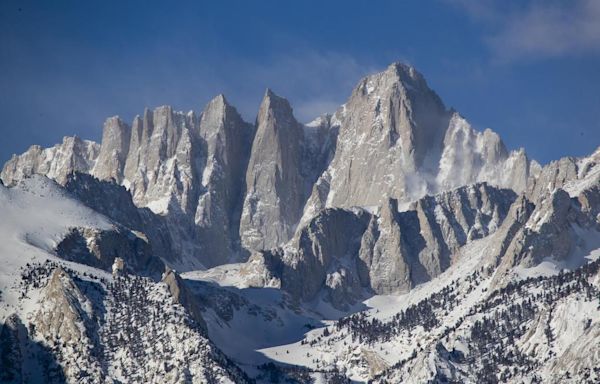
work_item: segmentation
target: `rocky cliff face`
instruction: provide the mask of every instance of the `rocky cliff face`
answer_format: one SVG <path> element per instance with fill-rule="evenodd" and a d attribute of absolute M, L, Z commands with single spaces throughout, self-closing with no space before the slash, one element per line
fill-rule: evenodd
<path fill-rule="evenodd" d="M 92 319 L 93 315 L 93 308 L 91 303 L 81 292 L 70 276 L 61 268 L 57 268 L 52 274 L 42 294 L 42 305 L 37 313 L 34 321 L 36 333 L 48 344 L 52 346 L 62 342 L 69 347 L 62 350 L 57 360 L 67 360 L 72 359 L 80 362 L 79 364 L 67 365 L 63 375 L 69 380 L 80 378 L 86 382 L 93 382 L 93 377 L 97 377 L 103 380 L 106 378 L 98 360 L 99 354 L 98 346 L 94 339 Z"/>
<path fill-rule="evenodd" d="M 101 145 L 74 138 L 65 138 L 63 144 L 46 150 L 35 146 L 23 155 L 14 157 L 3 167 L 2 178 L 8 185 L 33 174 L 43 174 L 76 191 L 102 211 L 102 206 L 121 206 L 111 211 L 116 216 L 128 199 L 123 197 L 121 202 L 106 194 L 101 198 L 90 190 L 91 179 L 71 177 L 73 173 L 90 174 L 102 181 L 125 185 L 136 207 L 149 209 L 157 215 L 164 217 L 164 231 L 159 231 L 163 248 L 162 256 L 179 266 L 187 264 L 187 268 L 216 265 L 235 258 L 240 252 L 239 219 L 245 188 L 244 180 L 254 128 L 243 121 L 235 109 L 229 105 L 223 96 L 219 96 L 208 104 L 200 119 L 192 112 L 186 114 L 178 112 L 167 106 L 145 111 L 143 117 L 136 117 L 130 127 L 116 116 L 105 121 Z M 137 220 L 141 213 L 126 207 L 131 216 L 119 213 L 125 221 Z M 143 221 L 149 220 L 150 213 L 142 213 Z M 77 187 L 80 182 L 87 184 L 86 188 Z M 167 256 L 165 248 L 169 248 L 171 256 Z M 165 240 L 164 232 L 169 234 Z"/>
<path fill-rule="evenodd" d="M 460 248 L 470 241 L 485 237 L 495 232 L 504 220 L 510 207 L 516 196 L 512 191 L 493 188 L 486 184 L 478 184 L 433 196 L 429 196 L 417 201 L 414 209 L 398 213 L 396 200 L 391 200 L 382 208 L 379 220 L 371 223 L 372 232 L 366 237 L 360 256 L 369 268 L 369 277 L 370 285 L 376 293 L 385 294 L 396 292 L 406 292 L 416 285 L 430 280 L 447 269 Z"/>
<path fill-rule="evenodd" d="M 201 191 L 194 219 L 195 224 L 201 228 L 200 241 L 204 244 L 202 252 L 210 256 L 209 265 L 217 265 L 231 259 L 240 251 L 239 233 L 241 210 L 246 189 L 245 174 L 250 154 L 251 143 L 254 135 L 254 126 L 244 122 L 235 109 L 227 103 L 224 96 L 220 95 L 208 104 L 200 120 L 200 135 L 204 142 L 205 166 L 202 176 Z"/>
<path fill-rule="evenodd" d="M 439 164 L 439 168 L 436 178 L 436 190 L 445 190 L 476 182 L 485 181 L 504 188 L 509 188 L 518 193 L 525 191 L 529 177 L 535 179 L 540 170 L 540 166 L 534 161 L 529 160 L 523 149 L 509 152 L 498 135 L 489 129 L 482 132 L 476 132 L 464 118 L 455 112 L 451 117 L 444 139 L 443 150 Z"/>
<path fill-rule="evenodd" d="M 51 351 L 55 361 L 54 366 L 44 367 L 33 380 L 39 379 L 45 382 L 81 382 L 88 383 L 107 382 L 111 383 L 129 380 L 152 382 L 199 382 L 244 383 L 249 381 L 245 375 L 206 339 L 203 325 L 198 323 L 180 305 L 185 302 L 183 291 L 173 291 L 173 280 L 168 273 L 166 279 L 169 288 L 134 276 L 116 277 L 109 283 L 87 274 L 84 279 L 73 271 L 58 267 L 52 270 L 43 267 L 33 274 L 46 286 L 41 290 L 40 305 L 30 325 L 31 332 L 15 343 L 17 347 L 22 346 L 31 354 L 31 348 L 23 344 L 34 340 Z M 16 357 L 17 367 L 25 361 Z M 50 273 L 49 277 L 44 277 L 44 273 Z"/>
<path fill-rule="evenodd" d="M 540 179 L 546 178 L 546 188 L 556 185 L 564 186 L 571 191 L 571 195 L 560 188 L 536 190 L 537 179 L 519 195 L 510 189 L 499 189 L 486 183 L 474 184 L 422 198 L 399 210 L 397 199 L 390 198 L 376 210 L 327 208 L 300 227 L 293 238 L 285 246 L 266 252 L 255 253 L 243 270 L 254 277 L 247 280 L 258 286 L 276 285 L 299 300 L 310 301 L 320 295 L 340 309 L 348 308 L 367 292 L 389 294 L 405 292 L 438 276 L 450 267 L 466 245 L 474 240 L 491 237 L 486 253 L 490 261 L 499 267 L 494 284 L 503 284 L 512 278 L 506 276 L 514 267 L 529 268 L 549 259 L 571 268 L 579 266 L 583 261 L 581 255 L 600 247 L 599 226 L 600 200 L 596 154 L 580 160 L 566 159 L 550 164 L 538 172 Z"/>
<path fill-rule="evenodd" d="M 163 275 L 161 281 L 166 284 L 168 290 L 174 302 L 183 306 L 201 329 L 205 335 L 207 332 L 206 324 L 202 316 L 202 310 L 201 306 L 198 302 L 198 299 L 195 297 L 187 286 L 184 280 L 174 271 L 168 268 Z"/>
<path fill-rule="evenodd" d="M 512 189 L 498 189 L 486 183 L 467 186 L 419 199 L 399 212 L 398 200 L 389 198 L 373 215 L 361 210 L 347 211 L 342 221 L 324 220 L 331 214 L 327 208 L 298 230 L 295 238 L 279 250 L 253 256 L 250 264 L 262 266 L 253 272 L 265 282 L 280 281 L 279 285 L 297 298 L 309 301 L 322 291 L 335 306 L 344 308 L 366 289 L 381 294 L 404 292 L 439 275 L 449 267 L 465 245 L 471 241 L 494 235 L 488 249 L 489 257 L 500 268 L 494 282 L 501 285 L 507 278 L 504 274 L 516 267 L 529 268 L 549 259 L 571 268 L 579 266 L 584 260 L 580 257 L 599 247 L 600 175 L 597 152 L 589 157 L 577 160 L 568 158 L 550 164 L 535 173 L 540 177 L 531 177 L 529 186 L 518 195 Z M 360 245 L 343 252 L 329 250 L 336 244 L 342 243 L 348 246 L 360 237 Z M 571 194 L 558 187 L 563 185 Z M 340 236 L 352 236 L 340 241 Z M 333 293 L 342 291 L 346 294 Z"/>
<path fill-rule="evenodd" d="M 566 157 L 550 163 L 542 168 L 538 176 L 530 179 L 528 184 L 527 195 L 533 201 L 537 201 L 557 188 L 561 188 L 568 192 L 571 197 L 576 197 L 579 193 L 600 183 L 600 146 L 594 153 L 589 156 L 579 159 L 571 157 Z"/>
<path fill-rule="evenodd" d="M 69 175 L 64 186 L 69 193 L 85 205 L 131 231 L 142 234 L 152 249 L 152 253 L 157 257 L 168 262 L 177 262 L 177 255 L 176 232 L 167 225 L 167 221 L 164 216 L 158 215 L 147 208 L 140 208 L 135 205 L 127 189 L 110 181 L 101 181 L 90 175 L 83 173 L 74 173 Z"/>
<path fill-rule="evenodd" d="M 241 218 L 240 233 L 243 245 L 250 249 L 270 249 L 282 244 L 291 238 L 301 215 L 311 182 L 303 172 L 304 149 L 307 144 L 302 125 L 296 121 L 288 101 L 274 94 L 271 90 L 267 90 L 260 107 L 257 119 L 257 129 L 246 176 L 246 186 L 247 190 Z"/>
<path fill-rule="evenodd" d="M 112 117 L 106 120 L 103 130 L 102 143 L 98 157 L 96 160 L 92 174 L 101 180 L 114 180 L 119 183 L 123 181 L 124 174 L 124 169 L 129 149 L 131 136 L 131 128 L 118 117 Z"/>
<path fill-rule="evenodd" d="M 579 196 L 571 198 L 568 193 L 559 188 L 539 198 L 535 205 L 524 198 L 522 202 L 529 207 L 524 210 L 515 207 L 514 212 L 521 212 L 506 223 L 506 236 L 502 238 L 502 246 L 497 254 L 499 261 L 500 270 L 505 272 L 515 267 L 531 268 L 545 261 L 551 260 L 569 268 L 576 268 L 587 261 L 581 257 L 600 246 L 600 221 L 598 215 L 600 208 L 600 187 L 596 185 L 581 192 Z"/>
<path fill-rule="evenodd" d="M 335 154 L 323 178 L 328 179 L 329 189 L 324 203 L 328 206 L 377 206 L 389 197 L 405 200 L 423 195 L 427 189 L 427 180 L 419 174 L 422 169 L 433 174 L 442 149 L 442 142 L 448 119 L 447 113 L 439 97 L 429 89 L 423 77 L 411 67 L 400 64 L 393 64 L 383 72 L 369 76 L 360 81 L 349 99 L 332 118 L 332 124 L 340 127 Z"/>
<path fill-rule="evenodd" d="M 137 117 L 134 122 L 133 132 L 128 157 L 124 166 L 128 170 L 124 174 L 124 185 L 128 187 L 137 205 L 150 207 L 155 213 L 164 214 L 171 211 L 181 211 L 185 213 L 192 211 L 197 199 L 198 180 L 201 170 L 197 160 L 201 154 L 197 145 L 198 135 L 198 120 L 195 114 L 191 112 L 186 114 L 180 112 L 176 112 L 169 106 L 158 107 L 151 115 L 147 110 L 142 121 Z"/>
<path fill-rule="evenodd" d="M 416 285 L 431 280 L 447 269 L 460 248 L 469 242 L 490 235 L 500 228 L 517 196 L 510 190 L 494 188 L 484 183 L 461 188 L 418 200 L 409 210 L 399 212 L 397 200 L 391 199 L 375 214 L 356 208 L 352 210 L 326 208 L 305 226 L 300 228 L 292 240 L 282 248 L 254 255 L 249 264 L 263 266 L 252 273 L 263 277 L 263 282 L 279 281 L 279 286 L 297 299 L 309 301 L 321 293 L 335 306 L 344 308 L 353 303 L 366 292 L 389 294 L 408 291 Z"/>

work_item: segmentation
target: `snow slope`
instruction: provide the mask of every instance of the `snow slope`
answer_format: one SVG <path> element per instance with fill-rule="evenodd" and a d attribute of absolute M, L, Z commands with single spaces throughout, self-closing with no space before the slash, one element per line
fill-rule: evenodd
<path fill-rule="evenodd" d="M 177 300 L 164 283 L 133 275 L 117 275 L 73 261 L 66 261 L 54 255 L 55 248 L 72 227 L 111 230 L 116 224 L 75 200 L 55 182 L 42 176 L 33 176 L 10 188 L 0 185 L 0 308 L 0 353 L 1 359 L 0 382 L 97 383 L 143 382 L 162 383 L 190 382 L 245 383 L 248 379 L 206 336 L 203 329 Z"/>
<path fill-rule="evenodd" d="M 53 181 L 43 176 L 33 176 L 10 188 L 0 185 L 0 255 L 0 289 L 2 293 L 0 304 L 0 322 L 3 322 L 8 315 L 13 312 L 22 313 L 32 309 L 20 306 L 18 301 L 19 295 L 17 280 L 20 276 L 19 270 L 28 263 L 57 259 L 53 254 L 53 250 L 71 227 L 85 227 L 103 229 L 110 229 L 114 226 L 107 218 L 93 211 L 71 197 Z"/>

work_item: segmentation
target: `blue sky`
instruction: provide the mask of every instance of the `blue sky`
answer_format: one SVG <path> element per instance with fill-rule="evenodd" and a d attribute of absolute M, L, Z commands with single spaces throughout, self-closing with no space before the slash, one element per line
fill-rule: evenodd
<path fill-rule="evenodd" d="M 33 144 L 52 145 L 68 134 L 99 141 L 103 119 L 116 114 L 129 121 L 146 107 L 170 104 L 177 109 L 201 111 L 210 98 L 222 92 L 248 121 L 253 121 L 266 86 L 290 100 L 300 121 L 307 121 L 324 112 L 333 112 L 347 97 L 360 78 L 400 59 L 415 66 L 449 107 L 454 107 L 479 129 L 491 128 L 500 134 L 509 148 L 525 147 L 530 156 L 544 163 L 563 156 L 590 154 L 600 143 L 600 0 L 551 1 L 449 0 L 411 1 L 271 1 L 39 1 L 0 1 L 0 163 Z"/>

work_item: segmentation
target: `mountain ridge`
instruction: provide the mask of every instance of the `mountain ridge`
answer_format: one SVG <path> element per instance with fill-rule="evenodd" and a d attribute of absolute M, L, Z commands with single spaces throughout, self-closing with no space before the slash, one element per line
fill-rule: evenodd
<path fill-rule="evenodd" d="M 105 120 L 101 144 L 70 136 L 52 148 L 36 146 L 6 162 L 0 173 L 0 283 L 0 360 L 14 380 L 38 378 L 48 381 L 273 382 L 469 382 L 577 382 L 600 379 L 598 349 L 588 354 L 577 343 L 597 343 L 600 311 L 598 263 L 600 255 L 600 148 L 587 157 L 559 159 L 542 167 L 521 149 L 510 151 L 494 131 L 477 132 L 461 114 L 446 107 L 419 72 L 409 65 L 394 62 L 383 71 L 362 78 L 339 110 L 301 125 L 287 100 L 266 89 L 255 124 L 247 123 L 221 93 L 210 101 L 201 113 L 175 111 L 170 105 L 146 110 L 129 125 L 116 116 Z M 20 352 L 5 359 L 10 349 Z"/>
<path fill-rule="evenodd" d="M 185 264 L 212 266 L 248 256 L 244 248 L 252 250 L 269 249 L 289 241 L 296 229 L 320 209 L 327 207 L 378 206 L 388 197 L 395 198 L 403 204 L 429 194 L 480 181 L 520 191 L 525 189 L 529 178 L 539 172 L 539 165 L 529 160 L 523 151 L 508 152 L 497 135 L 488 130 L 479 134 L 461 117 L 446 108 L 437 94 L 429 88 L 423 76 L 412 67 L 401 63 L 394 63 L 382 72 L 363 78 L 354 89 L 349 100 L 334 114 L 307 125 L 298 123 L 288 102 L 267 88 L 255 125 L 247 124 L 222 95 L 216 96 L 201 114 L 176 112 L 170 106 L 162 106 L 135 117 L 131 126 L 114 116 L 105 121 L 102 144 L 66 137 L 62 144 L 45 150 L 35 146 L 20 156 L 15 156 L 4 165 L 0 177 L 9 185 L 30 174 L 43 174 L 64 184 L 70 172 L 88 173 L 102 180 L 113 181 L 128 188 L 137 207 L 147 207 L 157 214 L 167 216 L 173 225 L 182 228 L 171 236 L 182 244 L 179 267 L 185 270 Z M 273 170 L 265 170 L 266 164 L 272 164 Z M 198 242 L 208 244 L 203 249 Z"/>

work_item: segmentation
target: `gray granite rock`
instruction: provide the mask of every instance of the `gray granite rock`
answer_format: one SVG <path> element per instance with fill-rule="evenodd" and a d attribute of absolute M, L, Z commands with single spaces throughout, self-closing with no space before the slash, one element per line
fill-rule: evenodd
<path fill-rule="evenodd" d="M 256 123 L 257 129 L 252 146 L 252 150 L 246 175 L 246 195 L 241 216 L 240 233 L 243 245 L 250 249 L 270 249 L 282 244 L 291 238 L 300 219 L 309 188 L 301 172 L 304 140 L 303 128 L 295 119 L 288 101 L 274 94 L 271 90 L 267 90 L 260 107 Z"/>

